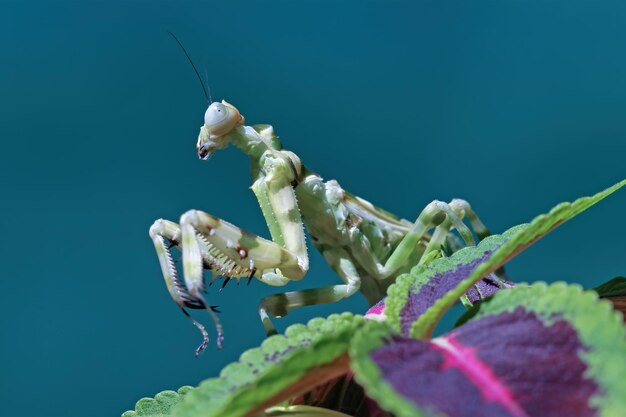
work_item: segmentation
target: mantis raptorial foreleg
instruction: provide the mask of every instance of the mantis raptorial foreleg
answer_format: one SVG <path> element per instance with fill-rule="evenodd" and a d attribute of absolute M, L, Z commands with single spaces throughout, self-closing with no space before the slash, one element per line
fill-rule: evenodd
<path fill-rule="evenodd" d="M 220 348 L 223 337 L 223 333 L 221 325 L 215 313 L 217 310 L 217 306 L 208 306 L 201 294 L 196 290 L 189 290 L 189 285 L 186 289 L 179 280 L 178 273 L 173 260 L 170 249 L 173 246 L 181 250 L 181 231 L 180 226 L 173 222 L 163 219 L 158 219 L 151 227 L 149 233 L 153 241 L 168 291 L 183 313 L 188 317 L 201 333 L 203 337 L 203 341 L 196 351 L 196 357 L 207 347 L 209 339 L 208 334 L 204 326 L 191 317 L 189 313 L 185 310 L 185 307 L 196 309 L 206 309 L 211 316 L 215 324 L 218 335 L 218 345 Z M 202 242 L 198 242 L 200 249 L 201 257 L 204 262 L 208 262 L 209 250 Z M 166 238 L 169 244 L 166 244 Z"/>
<path fill-rule="evenodd" d="M 202 295 L 204 288 L 203 269 L 212 269 L 214 280 L 217 275 L 225 276 L 224 286 L 232 278 L 256 278 L 269 285 L 282 286 L 292 280 L 301 278 L 309 268 L 302 223 L 291 184 L 294 175 L 288 161 L 279 154 L 268 152 L 262 159 L 258 178 L 253 187 L 275 242 L 256 236 L 210 214 L 197 210 L 190 210 L 181 216 L 180 225 L 164 220 L 157 221 L 150 230 L 170 293 L 179 306 L 197 308 L 206 304 Z M 168 240 L 181 250 L 183 262 L 184 288 L 180 283 L 169 249 L 164 240 Z M 223 339 L 221 326 L 217 318 L 209 308 L 218 332 L 218 347 Z M 202 351 L 206 345 L 207 337 L 204 327 L 192 319 L 193 323 L 203 333 L 204 341 L 198 351 Z"/>
<path fill-rule="evenodd" d="M 187 281 L 189 279 L 203 291 L 203 280 L 201 279 L 203 263 L 201 248 L 202 242 L 208 248 L 209 262 L 214 276 L 221 275 L 227 279 L 234 278 L 238 279 L 255 277 L 266 284 L 274 286 L 283 286 L 290 280 L 284 277 L 296 278 L 302 275 L 299 263 L 299 258 L 289 250 L 271 241 L 243 230 L 225 221 L 199 210 L 190 210 L 181 217 L 181 228 L 183 243 L 183 270 Z"/>

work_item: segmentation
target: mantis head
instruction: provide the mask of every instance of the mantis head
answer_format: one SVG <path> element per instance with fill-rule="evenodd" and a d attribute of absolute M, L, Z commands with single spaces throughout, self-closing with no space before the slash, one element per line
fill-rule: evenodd
<path fill-rule="evenodd" d="M 217 102 L 211 103 L 205 113 L 204 120 L 204 125 L 201 127 L 196 148 L 199 158 L 203 160 L 208 160 L 214 151 L 225 148 L 228 144 L 228 134 L 238 126 L 243 124 L 245 119 L 235 107 L 223 100 L 221 103 Z"/>

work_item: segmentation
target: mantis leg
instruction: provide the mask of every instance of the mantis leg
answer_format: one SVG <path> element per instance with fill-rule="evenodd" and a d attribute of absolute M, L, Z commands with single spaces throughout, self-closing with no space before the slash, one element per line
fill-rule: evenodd
<path fill-rule="evenodd" d="M 479 218 L 475 212 L 467 201 L 462 199 L 454 199 L 450 202 L 450 206 L 453 207 L 456 212 L 464 213 L 465 217 L 468 219 L 473 230 L 476 234 L 479 240 L 484 240 L 483 239 L 491 234 L 489 231 Z"/>
<path fill-rule="evenodd" d="M 303 306 L 335 302 L 350 296 L 359 291 L 361 284 L 361 279 L 354 264 L 350 259 L 349 253 L 342 249 L 327 249 L 321 248 L 323 255 L 328 263 L 338 274 L 341 278 L 344 284 L 326 286 L 317 288 L 273 294 L 262 299 L 259 308 L 259 313 L 264 327 L 268 336 L 278 333 L 277 332 L 269 316 L 278 318 L 286 316 L 289 312 L 295 308 Z"/>
<path fill-rule="evenodd" d="M 402 267 L 406 268 L 408 262 L 421 264 L 425 264 L 440 256 L 440 251 L 446 243 L 448 250 L 456 251 L 464 245 L 449 231 L 455 227 L 466 245 L 473 245 L 474 241 L 470 231 L 463 223 L 463 219 L 467 218 L 472 228 L 481 241 L 490 234 L 466 200 L 454 199 L 448 204 L 436 200 L 425 208 L 388 259 L 384 266 L 371 254 L 369 241 L 362 234 L 355 230 L 351 235 L 353 254 L 358 257 L 360 264 L 373 277 L 384 279 L 394 275 Z M 510 286 L 503 268 L 499 268 L 491 278 L 501 289 Z M 425 233 L 434 227 L 434 231 L 427 241 L 426 247 L 416 253 L 415 248 L 425 235 Z M 480 289 L 475 285 L 476 292 L 481 296 Z M 372 299 L 366 292 L 364 287 L 364 294 L 368 299 Z"/>
<path fill-rule="evenodd" d="M 245 277 L 250 278 L 254 277 L 267 284 L 275 286 L 285 285 L 292 279 L 302 277 L 306 271 L 302 266 L 302 260 L 297 254 L 279 244 L 245 231 L 225 221 L 198 210 L 190 210 L 181 217 L 181 225 L 183 264 L 186 285 L 190 293 L 195 295 L 204 290 L 202 275 L 202 245 L 206 246 L 212 272 L 226 277 L 224 285 L 232 278 L 239 279 Z M 341 288 L 324 288 L 316 289 L 304 294 L 294 292 L 267 297 L 262 302 L 260 313 L 267 333 L 276 332 L 267 315 L 279 316 L 293 304 L 304 305 L 314 303 L 309 300 L 326 300 L 317 302 L 330 302 L 344 297 L 346 293 L 351 294 L 358 290 L 359 286 Z"/>
<path fill-rule="evenodd" d="M 466 215 L 470 220 L 470 224 L 480 239 L 489 235 L 488 231 L 466 201 L 458 199 L 454 199 L 449 203 L 438 201 L 433 201 L 422 211 L 413 225 L 409 227 L 386 261 L 382 261 L 373 254 L 371 248 L 372 244 L 364 234 L 357 228 L 350 229 L 350 246 L 352 255 L 369 276 L 382 280 L 392 277 L 400 271 L 419 263 L 427 263 L 439 256 L 439 252 L 444 244 L 454 251 L 464 246 L 474 245 L 475 243 L 471 230 L 462 222 Z M 462 241 L 449 233 L 453 228 L 458 231 Z M 377 293 L 366 299 L 380 297 Z M 426 235 L 434 228 L 431 236 Z"/>
<path fill-rule="evenodd" d="M 283 286 L 291 279 L 298 279 L 305 273 L 300 265 L 298 256 L 288 249 L 276 243 L 246 231 L 207 213 L 197 210 L 190 210 L 181 217 L 180 223 L 182 239 L 183 269 L 185 276 L 185 282 L 190 292 L 204 291 L 204 284 L 202 278 L 202 244 L 207 248 L 209 266 L 215 276 L 221 275 L 228 279 L 233 278 L 237 279 L 254 277 L 269 285 L 276 286 Z"/>
<path fill-rule="evenodd" d="M 185 307 L 195 309 L 206 309 L 209 313 L 214 321 L 218 336 L 218 346 L 220 346 L 223 338 L 222 328 L 216 315 L 217 306 L 208 306 L 201 294 L 192 294 L 188 290 L 181 282 L 178 276 L 178 272 L 174 263 L 170 249 L 175 246 L 181 251 L 181 231 L 180 226 L 173 222 L 163 219 L 159 219 L 152 226 L 149 233 L 154 244 L 167 288 L 171 296 L 184 313 L 201 333 L 203 337 L 203 341 L 196 351 L 196 357 L 207 347 L 209 340 L 208 334 L 204 326 L 198 322 L 186 311 Z M 201 248 L 201 256 L 206 263 L 208 260 L 208 252 L 207 247 L 200 242 L 198 242 Z M 169 244 L 166 244 L 166 238 Z"/>
<path fill-rule="evenodd" d="M 207 309 L 215 324 L 218 336 L 217 343 L 220 348 L 223 340 L 223 330 L 218 318 L 214 313 L 215 307 L 209 306 L 203 297 L 204 287 L 203 269 L 210 269 L 213 273 L 212 281 L 219 275 L 223 275 L 225 279 L 223 286 L 227 284 L 231 278 L 254 277 L 269 285 L 281 286 L 290 281 L 283 273 L 296 278 L 300 277 L 304 274 L 299 257 L 288 249 L 278 244 L 247 232 L 229 223 L 211 215 L 197 210 L 190 210 L 181 216 L 180 225 L 164 219 L 157 220 L 150 229 L 150 235 L 155 246 L 168 291 L 177 304 L 203 335 L 203 342 L 195 354 L 199 354 L 207 347 L 208 335 L 204 326 L 190 316 L 184 308 Z M 182 252 L 183 262 L 184 286 L 180 280 L 170 251 L 171 247 L 176 247 Z"/>
<path fill-rule="evenodd" d="M 444 242 L 449 231 L 453 227 L 457 230 L 466 245 L 471 246 L 476 243 L 469 228 L 463 223 L 462 219 L 466 213 L 465 208 L 470 206 L 463 200 L 455 199 L 450 204 L 436 200 L 427 205 L 420 214 L 411 228 L 401 241 L 380 271 L 380 276 L 385 279 L 404 265 L 419 241 L 423 239 L 430 229 L 436 228 L 422 257 L 427 256 L 432 250 L 439 249 Z M 481 235 L 488 233 L 473 211 L 474 224 L 478 225 Z"/>
<path fill-rule="evenodd" d="M 451 209 L 453 214 L 457 216 L 460 222 L 466 215 L 470 222 L 472 228 L 480 240 L 489 235 L 489 232 L 479 219 L 465 200 L 455 199 L 448 204 Z M 439 250 L 445 242 L 453 225 L 453 219 L 449 213 L 446 213 L 446 217 L 443 222 L 436 226 L 425 251 L 419 263 L 422 264 L 428 259 L 427 255 L 434 251 Z M 464 244 L 468 244 L 467 239 Z M 471 212 L 471 216 L 467 214 Z"/>
<path fill-rule="evenodd" d="M 466 236 L 465 225 L 462 225 L 462 219 L 466 217 L 480 241 L 491 234 L 472 209 L 467 201 L 460 199 L 453 199 L 448 205 L 448 209 L 443 204 L 440 212 L 445 212 L 445 218 L 436 227 L 423 254 L 419 261 L 419 264 L 427 263 L 434 257 L 430 255 L 436 253 L 448 239 L 451 228 L 455 227 L 467 245 L 474 245 L 473 239 L 469 240 Z M 491 278 L 501 289 L 511 285 L 506 280 L 506 274 L 503 267 L 500 267 Z M 401 258 L 392 259 L 398 250 L 404 242 L 403 240 L 382 269 L 388 269 L 395 270 L 397 263 Z M 416 222 L 418 224 L 421 216 L 429 217 L 427 212 L 429 208 L 428 205 Z M 480 297 L 483 298 L 479 287 L 475 285 L 474 287 Z M 433 211 L 436 217 L 437 207 Z M 412 231 L 418 228 L 414 225 Z M 461 223 L 462 229 L 458 228 Z M 433 202 L 436 204 L 441 202 Z"/>
<path fill-rule="evenodd" d="M 480 241 L 492 234 L 489 231 L 479 218 L 468 202 L 461 199 L 455 199 L 451 201 L 450 205 L 455 207 L 455 210 L 465 214 L 466 218 L 468 219 L 473 230 L 476 234 Z M 505 271 L 505 267 L 502 266 L 495 271 L 495 276 L 493 277 L 496 282 L 501 288 L 505 288 L 511 285 L 505 281 L 510 280 Z"/>

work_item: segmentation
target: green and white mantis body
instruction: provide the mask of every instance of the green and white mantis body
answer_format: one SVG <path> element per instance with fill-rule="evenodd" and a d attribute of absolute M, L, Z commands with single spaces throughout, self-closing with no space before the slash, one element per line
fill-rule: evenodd
<path fill-rule="evenodd" d="M 204 161 L 217 151 L 232 144 L 250 158 L 252 187 L 270 232 L 271 241 L 255 235 L 202 211 L 190 210 L 181 216 L 179 224 L 163 219 L 157 220 L 150 229 L 167 287 L 173 299 L 204 335 L 204 341 L 195 354 L 207 348 L 208 336 L 204 327 L 188 315 L 186 308 L 205 308 L 216 324 L 218 348 L 222 346 L 223 332 L 213 308 L 208 305 L 203 296 L 204 288 L 203 269 L 209 269 L 213 272 L 212 283 L 219 274 L 225 278 L 224 285 L 231 279 L 254 278 L 271 286 L 284 286 L 292 280 L 301 280 L 309 270 L 309 262 L 305 240 L 305 225 L 314 245 L 341 279 L 341 284 L 271 295 L 260 300 L 259 314 L 267 334 L 276 333 L 270 317 L 283 317 L 296 307 L 339 301 L 360 291 L 371 305 L 382 299 L 388 286 L 401 274 L 417 264 L 438 257 L 445 246 L 447 252 L 475 243 L 472 233 L 462 220 L 466 217 L 480 240 L 490 234 L 466 201 L 454 198 L 450 203 L 434 201 L 427 205 L 413 223 L 397 217 L 346 191 L 334 180 L 325 181 L 301 162 L 298 156 L 282 147 L 271 125 L 245 126 L 243 115 L 233 106 L 224 101 L 211 103 L 206 112 L 197 143 L 197 153 Z M 178 248 L 182 253 L 184 285 L 180 279 L 170 251 L 172 247 Z M 453 229 L 457 231 L 463 242 L 449 232 Z"/>

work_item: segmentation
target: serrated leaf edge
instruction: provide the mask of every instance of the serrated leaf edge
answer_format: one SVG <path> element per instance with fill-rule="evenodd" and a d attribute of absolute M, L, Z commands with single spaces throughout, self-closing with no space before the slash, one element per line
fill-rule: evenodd
<path fill-rule="evenodd" d="M 181 386 L 177 391 L 169 390 L 165 390 L 158 393 L 152 398 L 148 397 L 141 398 L 136 402 L 134 410 L 129 410 L 123 413 L 122 413 L 121 417 L 140 417 L 147 416 L 147 414 L 143 414 L 141 410 L 144 406 L 144 404 L 157 402 L 161 404 L 165 402 L 165 397 L 171 396 L 171 394 L 175 394 L 179 396 L 181 401 L 185 394 L 194 389 L 193 387 L 189 386 Z"/>

